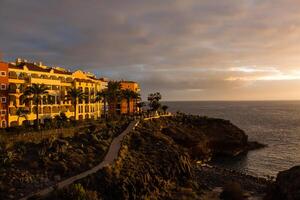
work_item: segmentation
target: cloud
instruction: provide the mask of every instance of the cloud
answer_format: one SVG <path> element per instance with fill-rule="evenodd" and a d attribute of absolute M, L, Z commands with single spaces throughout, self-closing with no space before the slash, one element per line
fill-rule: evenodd
<path fill-rule="evenodd" d="M 167 99 L 216 99 L 263 98 L 264 93 L 260 90 L 272 91 L 274 96 L 270 95 L 265 98 L 296 98 L 291 93 L 287 83 L 282 85 L 287 88 L 282 88 L 284 92 L 279 94 L 275 87 L 266 82 L 272 82 L 274 86 L 279 82 L 298 81 L 299 77 L 298 71 L 300 63 L 300 27 L 300 19 L 297 9 L 300 5 L 300 1 L 294 0 L 178 0 L 154 0 L 150 1 L 130 0 L 123 1 L 119 0 L 91 0 L 87 1 L 73 0 L 57 0 L 47 1 L 25 0 L 0 0 L 0 40 L 1 48 L 6 60 L 12 60 L 18 57 L 24 57 L 30 60 L 42 61 L 50 65 L 59 65 L 73 69 L 83 69 L 94 72 L 99 75 L 120 79 L 129 79 L 141 82 L 144 97 L 150 91 L 162 91 Z M 256 98 L 254 93 L 255 89 L 258 91 Z"/>

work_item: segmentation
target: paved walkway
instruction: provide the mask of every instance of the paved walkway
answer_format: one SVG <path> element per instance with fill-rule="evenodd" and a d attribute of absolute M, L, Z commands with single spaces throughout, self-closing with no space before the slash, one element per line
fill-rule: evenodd
<path fill-rule="evenodd" d="M 60 189 L 65 187 L 75 182 L 76 181 L 86 177 L 91 174 L 95 173 L 104 167 L 108 165 L 109 165 L 113 164 L 114 160 L 118 157 L 118 153 L 121 146 L 121 141 L 123 140 L 124 136 L 128 134 L 131 131 L 138 125 L 139 121 L 134 121 L 129 124 L 129 126 L 122 133 L 113 140 L 107 153 L 104 159 L 100 164 L 89 170 L 76 175 L 58 183 L 55 185 L 47 188 L 35 193 L 29 195 L 20 199 L 21 200 L 26 200 L 34 196 L 45 196 L 47 195 L 56 189 Z"/>
<path fill-rule="evenodd" d="M 143 118 L 144 121 L 147 121 L 153 119 L 157 119 L 163 117 L 169 117 L 173 116 L 170 112 L 169 114 L 161 115 L 154 116 L 148 117 Z"/>

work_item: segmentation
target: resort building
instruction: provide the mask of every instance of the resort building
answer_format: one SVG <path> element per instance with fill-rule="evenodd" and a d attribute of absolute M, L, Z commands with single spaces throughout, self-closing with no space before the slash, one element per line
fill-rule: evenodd
<path fill-rule="evenodd" d="M 0 61 L 0 128 L 3 127 L 7 127 L 8 119 L 7 109 L 8 101 L 8 93 L 7 89 L 9 84 L 8 81 L 8 64 Z"/>
<path fill-rule="evenodd" d="M 24 101 L 24 97 L 23 93 L 27 87 L 33 84 L 44 84 L 49 87 L 48 94 L 42 96 L 41 106 L 39 108 L 40 120 L 42 121 L 47 118 L 51 118 L 57 115 L 61 112 L 64 112 L 68 118 L 74 118 L 79 120 L 84 119 L 95 119 L 101 117 L 103 107 L 103 103 L 94 101 L 97 92 L 102 90 L 107 87 L 107 82 L 103 79 L 99 79 L 93 74 L 80 71 L 71 72 L 62 68 L 56 67 L 49 67 L 45 66 L 41 63 L 30 63 L 25 60 L 17 59 L 16 63 L 8 63 L 0 62 L 0 81 L 1 85 L 0 98 L 0 115 L 0 127 L 3 128 L 9 126 L 23 125 L 22 124 L 24 120 L 29 120 L 32 124 L 36 117 L 36 110 L 34 104 L 30 101 Z M 77 107 L 77 113 L 74 117 L 74 107 L 69 99 L 66 98 L 68 89 L 72 88 L 74 87 L 84 92 L 86 97 L 78 102 Z M 17 115 L 17 110 L 21 107 L 29 111 L 29 112 L 26 118 Z"/>
<path fill-rule="evenodd" d="M 103 113 L 103 102 L 99 101 L 96 101 L 96 93 L 108 87 L 108 81 L 103 78 L 97 78 L 94 74 L 78 70 L 74 72 L 58 67 L 50 67 L 46 66 L 41 63 L 31 63 L 26 61 L 28 60 L 17 59 L 15 63 L 0 62 L 0 128 L 22 125 L 25 121 L 33 124 L 36 119 L 36 109 L 34 103 L 31 101 L 25 101 L 24 90 L 33 84 L 46 84 L 48 93 L 42 96 L 41 103 L 39 107 L 39 118 L 42 122 L 46 119 L 52 118 L 62 112 L 65 113 L 68 118 L 79 120 L 88 119 L 95 119 L 100 118 Z M 122 114 L 127 114 L 129 109 L 130 113 L 138 112 L 137 103 L 137 98 L 131 98 L 130 101 L 129 107 L 126 99 L 122 99 L 117 106 L 117 113 Z M 71 88 L 75 88 L 81 90 L 85 95 L 84 99 L 79 99 L 76 108 L 76 116 L 74 116 L 74 106 L 69 98 L 67 98 L 68 90 Z M 141 92 L 139 86 L 136 82 L 128 81 L 121 81 L 120 84 L 122 90 L 128 89 L 137 93 Z M 26 117 L 18 115 L 18 108 L 25 108 L 22 110 L 27 110 Z"/>
<path fill-rule="evenodd" d="M 140 88 L 138 84 L 138 83 L 131 81 L 122 81 L 120 82 L 121 86 L 122 91 L 123 90 L 128 89 L 133 91 L 137 93 L 140 93 Z M 128 112 L 128 104 L 126 99 L 122 99 L 120 103 L 117 107 L 117 111 L 121 114 L 127 114 Z M 138 111 L 137 104 L 138 99 L 132 98 L 130 99 L 129 108 L 129 113 L 134 113 Z"/>

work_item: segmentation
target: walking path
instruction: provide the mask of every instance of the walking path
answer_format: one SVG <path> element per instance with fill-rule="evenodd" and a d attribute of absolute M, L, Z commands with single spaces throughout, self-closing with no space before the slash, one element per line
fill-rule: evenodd
<path fill-rule="evenodd" d="M 154 116 L 143 118 L 144 121 L 152 120 L 153 119 L 157 119 L 163 117 L 167 117 L 174 116 L 170 113 L 167 114 Z"/>
<path fill-rule="evenodd" d="M 123 139 L 125 135 L 126 135 L 136 127 L 139 123 L 139 121 L 135 120 L 137 121 L 132 121 L 128 126 L 125 131 L 124 131 L 118 136 L 113 140 L 107 153 L 104 159 L 100 164 L 89 170 L 76 175 L 58 183 L 55 185 L 42 190 L 36 193 L 32 194 L 29 195 L 20 199 L 21 200 L 26 200 L 34 196 L 45 196 L 47 195 L 56 189 L 60 189 L 65 187 L 75 182 L 76 181 L 86 177 L 91 174 L 95 173 L 104 167 L 108 165 L 113 164 L 114 160 L 118 157 L 118 153 L 121 146 L 121 142 Z"/>
<path fill-rule="evenodd" d="M 29 195 L 20 199 L 21 200 L 27 200 L 32 197 L 37 196 L 41 196 L 41 197 L 45 196 L 49 194 L 56 189 L 60 189 L 65 187 L 81 179 L 86 177 L 91 174 L 95 173 L 104 167 L 108 165 L 114 164 L 113 163 L 115 159 L 117 159 L 118 155 L 121 145 L 121 143 L 124 137 L 138 125 L 140 121 L 139 120 L 135 120 L 130 123 L 126 129 L 120 135 L 113 139 L 107 154 L 106 155 L 104 159 L 100 164 L 96 166 L 91 169 L 76 175 L 58 183 L 52 186 L 35 193 Z M 143 120 L 145 121 L 162 117 L 169 117 L 173 115 L 169 114 L 165 114 L 167 115 L 154 116 L 142 119 Z"/>

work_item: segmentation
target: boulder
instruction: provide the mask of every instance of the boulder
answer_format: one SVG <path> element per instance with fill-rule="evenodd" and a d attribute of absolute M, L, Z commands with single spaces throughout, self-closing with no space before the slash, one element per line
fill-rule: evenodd
<path fill-rule="evenodd" d="M 296 166 L 288 170 L 279 172 L 277 176 L 276 181 L 270 186 L 266 196 L 264 200 L 299 200 L 300 198 L 300 166 Z"/>

